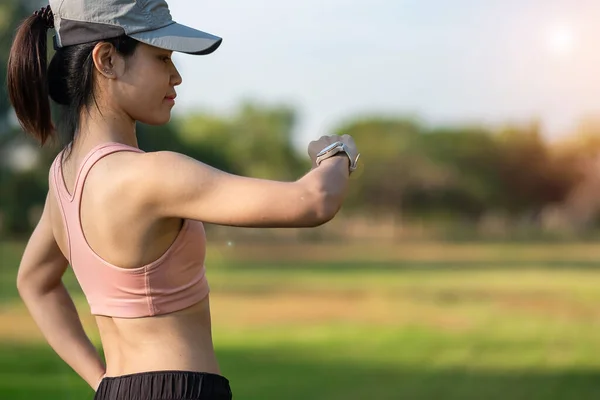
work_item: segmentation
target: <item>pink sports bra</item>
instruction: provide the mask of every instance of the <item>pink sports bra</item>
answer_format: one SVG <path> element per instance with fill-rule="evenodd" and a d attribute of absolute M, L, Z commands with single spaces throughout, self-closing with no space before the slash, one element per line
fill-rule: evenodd
<path fill-rule="evenodd" d="M 207 296 L 210 290 L 205 275 L 205 231 L 201 221 L 186 219 L 178 235 L 168 250 L 159 258 L 153 262 L 138 268 L 126 269 L 110 264 L 93 251 L 87 242 L 81 226 L 80 217 L 80 207 L 83 185 L 90 170 L 97 161 L 112 153 L 120 151 L 131 151 L 143 153 L 140 149 L 119 143 L 110 142 L 99 145 L 92 149 L 85 158 L 78 171 L 73 192 L 69 193 L 64 182 L 62 171 L 63 150 L 56 157 L 51 167 L 50 180 L 58 199 L 68 238 L 69 261 L 87 300 L 92 314 L 125 318 L 145 317 L 169 313 L 192 306 Z"/>

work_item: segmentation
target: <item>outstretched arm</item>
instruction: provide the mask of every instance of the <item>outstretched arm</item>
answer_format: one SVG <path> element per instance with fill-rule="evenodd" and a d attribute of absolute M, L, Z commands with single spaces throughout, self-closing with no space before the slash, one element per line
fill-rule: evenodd
<path fill-rule="evenodd" d="M 159 217 L 175 217 L 192 219 L 220 225 L 261 228 L 316 227 L 333 219 L 341 207 L 346 195 L 349 182 L 349 157 L 342 154 L 325 160 L 317 168 L 315 160 L 318 151 L 339 139 L 347 142 L 353 153 L 357 152 L 351 137 L 332 135 L 311 143 L 309 153 L 314 163 L 312 170 L 295 182 L 285 182 L 239 176 L 221 171 L 187 156 L 173 152 L 163 151 L 137 155 L 123 175 L 128 183 L 128 193 L 138 196 L 141 208 L 149 214 Z"/>
<path fill-rule="evenodd" d="M 50 345 L 63 360 L 95 390 L 105 371 L 104 364 L 95 348 L 85 333 L 73 301 L 62 282 L 62 277 L 68 265 L 67 261 L 60 250 L 55 240 L 50 219 L 50 211 L 47 198 L 43 214 L 28 243 L 23 255 L 19 269 L 17 283 L 19 293 L 34 320 Z"/>

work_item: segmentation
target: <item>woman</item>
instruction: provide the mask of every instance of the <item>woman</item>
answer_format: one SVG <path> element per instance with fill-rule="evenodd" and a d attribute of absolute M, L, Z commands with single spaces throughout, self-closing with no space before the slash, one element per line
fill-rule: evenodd
<path fill-rule="evenodd" d="M 308 145 L 314 168 L 296 182 L 278 182 L 230 175 L 178 153 L 163 151 L 145 153 L 137 147 L 135 121 L 156 125 L 168 123 L 181 77 L 170 59 L 173 51 L 199 55 L 213 53 L 222 42 L 218 37 L 174 23 L 164 0 L 56 0 L 24 21 L 18 31 L 11 50 L 7 80 L 11 102 L 24 129 L 43 144 L 62 133 L 67 143 L 50 168 L 48 193 L 43 214 L 28 243 L 19 269 L 17 285 L 22 298 L 52 348 L 96 391 L 96 399 L 232 399 L 229 383 L 221 374 L 212 343 L 208 284 L 204 270 L 205 239 L 202 221 L 222 225 L 253 227 L 315 227 L 332 219 L 342 205 L 350 174 L 359 158 L 352 137 L 324 137 Z M 60 279 L 70 263 L 96 319 L 106 359 L 105 364 L 85 334 L 72 301 Z M 54 43 L 57 52 L 46 66 L 46 30 L 56 28 Z M 54 129 L 48 96 L 59 105 L 60 116 Z"/>

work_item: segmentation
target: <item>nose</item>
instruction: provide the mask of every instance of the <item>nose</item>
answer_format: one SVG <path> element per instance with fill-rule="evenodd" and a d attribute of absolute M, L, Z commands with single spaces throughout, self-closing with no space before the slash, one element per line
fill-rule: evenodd
<path fill-rule="evenodd" d="M 181 84 L 183 79 L 182 78 L 182 77 L 175 66 L 173 66 L 173 71 L 171 75 L 171 82 L 170 82 L 172 86 L 177 86 Z"/>

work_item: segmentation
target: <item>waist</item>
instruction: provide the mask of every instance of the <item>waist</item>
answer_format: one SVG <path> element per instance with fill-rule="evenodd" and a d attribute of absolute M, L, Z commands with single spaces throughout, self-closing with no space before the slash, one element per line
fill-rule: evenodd
<path fill-rule="evenodd" d="M 208 298 L 186 309 L 168 314 L 145 318 L 125 319 L 106 317 L 96 317 L 107 364 L 107 376 L 116 376 L 160 370 L 182 370 L 220 374 L 220 370 L 217 362 L 212 339 L 209 299 Z"/>

